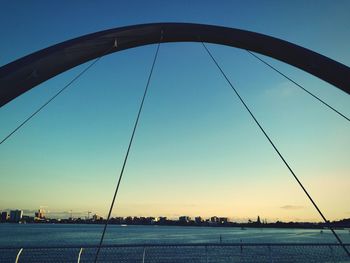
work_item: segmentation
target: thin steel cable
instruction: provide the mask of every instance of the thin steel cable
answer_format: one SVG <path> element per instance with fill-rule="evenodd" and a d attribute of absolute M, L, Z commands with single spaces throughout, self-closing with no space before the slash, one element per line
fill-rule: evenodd
<path fill-rule="evenodd" d="M 322 218 L 325 222 L 327 226 L 331 231 L 337 240 L 349 257 L 350 257 L 350 253 L 339 237 L 334 230 L 330 223 L 325 217 L 312 198 L 306 189 L 296 175 L 290 166 L 277 148 L 254 115 L 251 111 L 229 79 L 211 53 L 204 43 L 202 41 L 202 44 L 204 48 L 215 64 L 221 73 L 233 90 L 243 105 L 265 136 L 276 152 L 286 166 L 297 182 L 309 199 Z"/>
<path fill-rule="evenodd" d="M 144 93 L 142 99 L 134 125 L 131 137 L 130 138 L 128 146 L 122 167 L 114 194 L 108 214 L 101 237 L 99 245 L 96 252 L 94 262 L 96 263 L 98 258 L 99 253 L 103 242 L 107 226 L 113 209 L 116 198 L 119 188 L 124 172 L 128 158 L 129 154 L 132 144 L 136 130 L 143 107 L 149 86 L 153 71 L 157 58 L 159 50 L 160 45 L 160 41 L 157 46 L 150 72 L 148 78 Z"/>
<path fill-rule="evenodd" d="M 316 95 L 311 92 L 305 88 L 303 86 L 292 79 L 279 70 L 257 55 L 252 52 L 248 50 L 246 50 L 247 52 L 260 61 L 282 76 L 300 88 L 307 93 L 333 111 L 348 121 L 350 121 L 350 119 L 344 115 L 344 114 L 337 110 L 333 107 L 320 98 Z"/>
<path fill-rule="evenodd" d="M 41 106 L 24 120 L 14 129 L 5 137 L 0 141 L 0 145 L 6 141 L 30 120 L 42 110 L 57 97 L 70 86 L 86 72 L 100 60 L 103 56 L 102 54 L 101 56 L 92 61 L 88 66 L 77 75 L 67 84 L 62 88 L 53 96 L 48 100 Z M 111 49 L 110 49 L 105 53 L 108 54 Z"/>

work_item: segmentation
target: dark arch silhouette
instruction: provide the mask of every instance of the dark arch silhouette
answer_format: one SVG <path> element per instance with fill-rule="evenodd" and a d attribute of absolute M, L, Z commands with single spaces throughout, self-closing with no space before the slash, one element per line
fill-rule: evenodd
<path fill-rule="evenodd" d="M 245 49 L 263 54 L 274 58 L 299 68 L 332 84 L 350 95 L 350 68 L 329 58 L 302 47 L 280 39 L 258 33 L 225 27 L 199 24 L 179 23 L 155 23 L 122 27 L 98 32 L 80 37 L 57 44 L 19 59 L 0 68 L 0 107 L 37 85 L 69 69 L 92 59 L 115 52 L 127 49 L 160 42 L 205 42 L 225 45 Z"/>

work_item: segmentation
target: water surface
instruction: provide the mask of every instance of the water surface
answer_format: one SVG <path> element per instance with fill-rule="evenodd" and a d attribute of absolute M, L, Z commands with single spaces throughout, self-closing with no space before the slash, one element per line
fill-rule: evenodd
<path fill-rule="evenodd" d="M 327 243 L 336 243 L 335 239 L 329 230 L 323 230 L 322 234 L 320 230 L 312 229 L 288 229 L 266 228 L 247 228 L 244 230 L 234 227 L 192 227 L 170 226 L 131 226 L 109 225 L 105 237 L 104 244 L 132 244 L 155 243 L 215 243 L 220 241 L 225 243 L 236 242 L 258 242 L 262 243 L 271 242 L 283 242 L 316 243 L 320 242 Z M 36 246 L 69 246 L 92 245 L 98 244 L 103 229 L 103 225 L 65 224 L 0 224 L 0 247 L 17 246 L 15 247 Z M 350 234 L 349 230 L 336 230 L 344 242 L 350 243 Z"/>

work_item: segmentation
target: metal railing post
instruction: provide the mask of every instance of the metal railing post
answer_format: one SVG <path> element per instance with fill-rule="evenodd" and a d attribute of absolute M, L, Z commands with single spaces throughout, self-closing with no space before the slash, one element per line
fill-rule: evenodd
<path fill-rule="evenodd" d="M 16 258 L 15 263 L 18 263 L 19 258 L 23 250 L 23 248 L 21 248 L 17 254 Z"/>
<path fill-rule="evenodd" d="M 80 248 L 80 251 L 79 251 L 77 263 L 80 263 L 81 255 L 83 251 L 83 248 Z"/>
<path fill-rule="evenodd" d="M 145 263 L 146 247 L 144 247 L 143 252 L 143 254 L 142 263 Z"/>

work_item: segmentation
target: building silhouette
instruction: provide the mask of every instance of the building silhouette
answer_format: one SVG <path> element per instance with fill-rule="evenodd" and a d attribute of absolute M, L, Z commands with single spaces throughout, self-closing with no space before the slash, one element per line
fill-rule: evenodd
<path fill-rule="evenodd" d="M 10 222 L 17 222 L 17 223 L 21 220 L 23 215 L 23 211 L 21 210 L 13 210 L 11 211 L 10 212 Z"/>
<path fill-rule="evenodd" d="M 41 219 L 45 219 L 45 213 L 44 209 L 40 208 L 39 209 L 36 213 L 35 211 L 35 218 L 40 220 Z"/>
<path fill-rule="evenodd" d="M 187 223 L 191 221 L 191 218 L 188 216 L 180 216 L 179 218 L 179 222 L 182 223 Z"/>
<path fill-rule="evenodd" d="M 8 220 L 9 216 L 8 212 L 7 211 L 3 211 L 1 214 L 0 222 L 1 221 L 2 222 L 6 222 Z"/>

